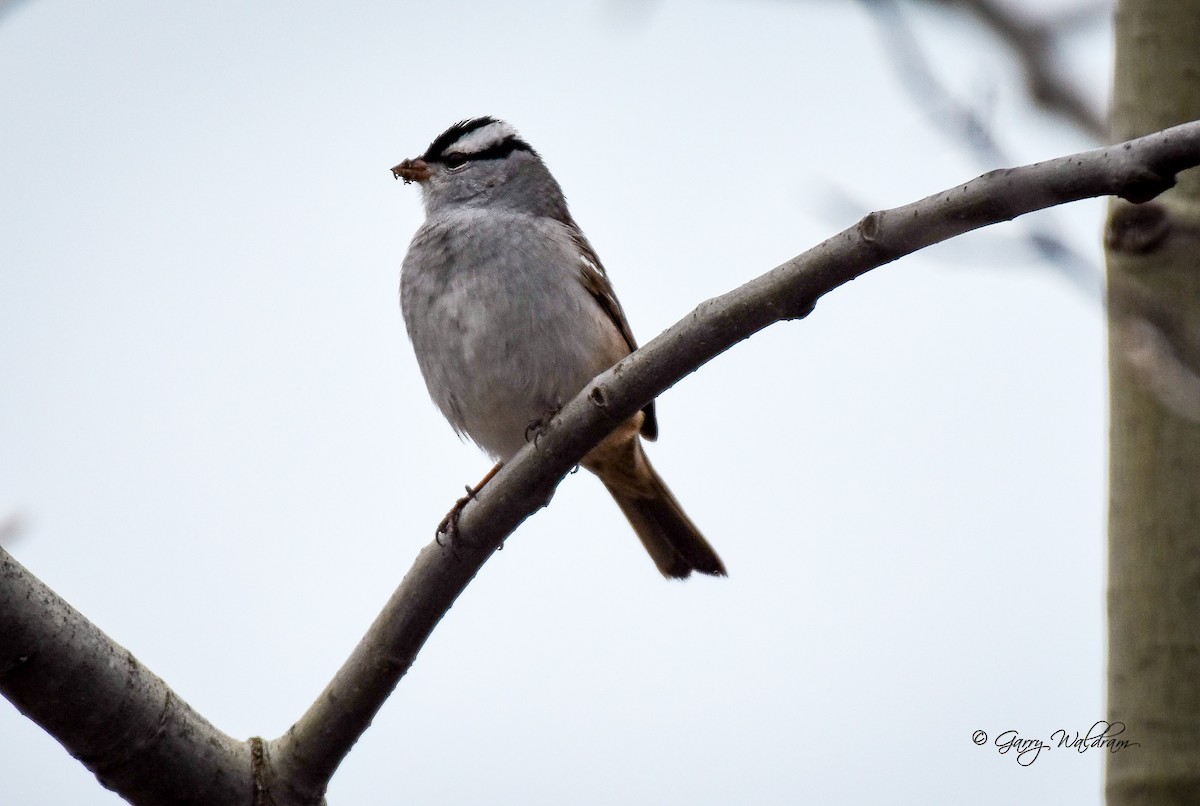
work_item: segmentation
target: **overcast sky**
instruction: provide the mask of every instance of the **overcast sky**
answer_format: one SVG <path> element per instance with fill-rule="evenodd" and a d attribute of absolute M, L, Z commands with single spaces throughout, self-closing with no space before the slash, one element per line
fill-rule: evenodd
<path fill-rule="evenodd" d="M 636 334 L 644 342 L 696 307 L 832 235 L 869 209 L 904 204 L 987 170 L 912 104 L 857 3 L 748 2 L 176 3 L 27 0 L 0 13 L 0 511 L 26 524 L 8 549 L 231 736 L 279 736 L 306 708 L 355 644 L 455 498 L 490 465 L 475 447 L 459 441 L 427 398 L 397 310 L 398 265 L 422 216 L 418 191 L 387 172 L 458 119 L 489 113 L 510 120 L 545 158 L 606 265 Z M 1025 768 L 990 740 L 1007 729 L 1042 740 L 1104 719 L 1105 346 L 1100 305 L 1021 247 L 1019 221 L 889 265 L 828 296 L 807 320 L 776 326 L 723 355 L 663 395 L 653 461 L 725 560 L 730 578 L 663 581 L 601 485 L 580 472 L 505 544 L 452 610 L 332 782 L 329 801 L 338 804 L 1100 803 L 1103 757 L 1056 748 Z M 976 99 L 1016 164 L 1090 148 L 1090 143 L 1029 110 L 1016 89 L 1016 68 L 964 18 L 909 8 L 935 67 L 957 93 Z M 0 800 L 22 806 L 119 803 L 40 729 L 0 700 Z M 1067 54 L 1097 99 L 1106 97 L 1111 46 L 1104 26 L 1085 31 Z M 1053 211 L 1051 223 L 1099 269 L 1100 201 Z"/>

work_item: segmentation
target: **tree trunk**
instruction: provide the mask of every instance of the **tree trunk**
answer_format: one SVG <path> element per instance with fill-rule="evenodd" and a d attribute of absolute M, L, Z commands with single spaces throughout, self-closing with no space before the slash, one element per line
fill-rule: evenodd
<path fill-rule="evenodd" d="M 1200 804 L 1200 171 L 1180 173 L 1178 187 L 1141 207 L 1118 200 L 1111 205 L 1107 227 L 1111 405 L 1108 721 L 1127 726 L 1119 738 L 1138 745 L 1107 745 L 1107 800 L 1110 806 L 1129 804 Z M 1200 117 L 1200 0 L 1120 0 L 1117 13 L 1113 137 L 1120 140 Z"/>

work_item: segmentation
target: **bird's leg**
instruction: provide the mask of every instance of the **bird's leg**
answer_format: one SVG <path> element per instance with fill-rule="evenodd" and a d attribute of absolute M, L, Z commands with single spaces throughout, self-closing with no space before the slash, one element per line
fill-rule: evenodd
<path fill-rule="evenodd" d="M 458 499 L 456 503 L 439 524 L 435 533 L 435 540 L 442 546 L 441 538 L 443 534 L 452 541 L 457 535 L 457 523 L 461 512 L 468 502 L 474 499 L 483 488 L 497 473 L 503 466 L 503 462 L 499 462 L 473 487 L 467 486 L 465 496 Z"/>
<path fill-rule="evenodd" d="M 503 462 L 499 462 L 473 487 L 466 487 L 466 495 L 458 500 L 454 506 L 440 522 L 435 532 L 435 539 L 439 545 L 443 545 L 441 536 L 445 535 L 448 539 L 453 540 L 457 534 L 457 522 L 463 509 L 503 467 Z M 525 430 L 525 440 L 535 442 L 548 424 L 562 407 L 560 403 L 550 410 L 542 417 L 531 422 Z"/>

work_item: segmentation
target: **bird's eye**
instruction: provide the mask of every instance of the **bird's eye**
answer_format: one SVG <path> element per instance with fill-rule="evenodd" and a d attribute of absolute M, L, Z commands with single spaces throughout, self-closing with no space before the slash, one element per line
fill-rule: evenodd
<path fill-rule="evenodd" d="M 454 170 L 462 167 L 468 161 L 466 155 L 459 153 L 452 153 L 444 156 L 444 162 L 450 170 Z"/>

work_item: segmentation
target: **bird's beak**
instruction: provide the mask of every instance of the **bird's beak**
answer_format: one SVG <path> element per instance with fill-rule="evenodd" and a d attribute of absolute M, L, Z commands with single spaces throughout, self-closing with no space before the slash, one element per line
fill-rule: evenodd
<path fill-rule="evenodd" d="M 406 159 L 391 169 L 395 178 L 404 180 L 405 184 L 415 181 L 424 182 L 432 176 L 433 172 L 429 165 L 422 158 Z"/>

